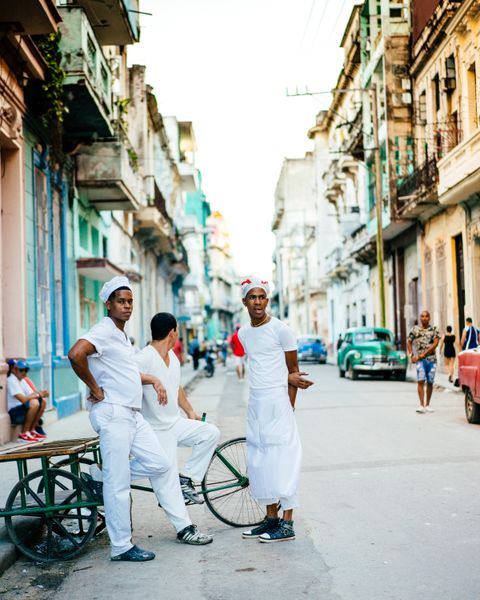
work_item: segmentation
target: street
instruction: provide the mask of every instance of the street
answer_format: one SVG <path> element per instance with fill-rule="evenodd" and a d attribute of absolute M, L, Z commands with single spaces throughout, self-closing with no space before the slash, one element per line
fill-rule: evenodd
<path fill-rule="evenodd" d="M 298 396 L 296 412 L 304 449 L 300 508 L 296 512 L 296 542 L 268 545 L 240 538 L 241 530 L 230 528 L 214 518 L 205 506 L 189 508 L 193 521 L 216 537 L 209 547 L 191 547 L 176 543 L 174 533 L 151 494 L 133 493 L 134 542 L 157 553 L 156 561 L 140 564 L 110 563 L 106 534 L 91 543 L 86 553 L 72 562 L 43 567 L 21 558 L 0 580 L 1 600 L 24 598 L 65 600 L 142 599 L 222 600 L 267 598 L 276 600 L 306 598 L 329 600 L 470 600 L 480 599 L 480 574 L 477 563 L 480 540 L 480 519 L 478 505 L 479 429 L 465 422 L 462 394 L 441 390 L 435 391 L 432 403 L 434 414 L 416 414 L 416 389 L 413 383 L 362 379 L 357 382 L 339 378 L 335 367 L 304 365 L 317 385 Z M 207 411 L 207 419 L 218 423 L 224 440 L 243 434 L 248 384 L 237 382 L 232 369 L 219 368 L 213 379 L 201 379 L 190 397 L 197 411 Z M 89 432 L 85 415 L 77 415 L 79 436 Z"/>

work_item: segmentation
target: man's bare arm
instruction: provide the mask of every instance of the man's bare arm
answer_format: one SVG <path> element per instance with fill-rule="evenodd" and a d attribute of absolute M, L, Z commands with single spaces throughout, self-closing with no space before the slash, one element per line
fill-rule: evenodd
<path fill-rule="evenodd" d="M 424 358 L 435 352 L 440 340 L 440 338 L 436 337 L 434 341 L 429 348 L 418 357 L 423 358 Z"/>
<path fill-rule="evenodd" d="M 104 395 L 103 391 L 96 381 L 88 366 L 88 356 L 94 354 L 96 350 L 95 346 L 86 340 L 80 339 L 73 345 L 68 354 L 68 355 L 72 368 L 76 374 L 90 390 L 90 395 L 89 399 L 93 402 L 98 402 L 104 400 Z"/>
<path fill-rule="evenodd" d="M 142 385 L 152 385 L 154 389 L 157 394 L 157 398 L 160 405 L 166 405 L 168 402 L 167 394 L 166 390 L 160 380 L 156 376 L 144 373 L 140 373 Z"/>
<path fill-rule="evenodd" d="M 285 352 L 285 356 L 287 367 L 289 372 L 288 383 L 288 392 L 290 401 L 292 408 L 295 408 L 296 396 L 299 385 L 295 384 L 301 379 L 298 363 L 297 350 Z"/>
<path fill-rule="evenodd" d="M 179 406 L 185 413 L 189 419 L 196 420 L 201 420 L 201 418 L 195 411 L 189 401 L 186 395 L 184 388 L 180 385 L 178 396 L 178 402 Z"/>

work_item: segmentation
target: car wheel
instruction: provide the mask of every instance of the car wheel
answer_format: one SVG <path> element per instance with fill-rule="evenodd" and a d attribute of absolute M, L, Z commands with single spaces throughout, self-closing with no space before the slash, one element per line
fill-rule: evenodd
<path fill-rule="evenodd" d="M 480 406 L 475 401 L 471 391 L 468 387 L 465 392 L 465 410 L 467 421 L 472 424 L 480 424 Z"/>
<path fill-rule="evenodd" d="M 345 378 L 345 370 L 342 370 L 339 366 L 339 377 L 341 378 Z"/>
<path fill-rule="evenodd" d="M 348 376 L 351 380 L 357 380 L 358 378 L 358 374 L 353 368 L 353 366 L 349 361 L 347 370 Z"/>

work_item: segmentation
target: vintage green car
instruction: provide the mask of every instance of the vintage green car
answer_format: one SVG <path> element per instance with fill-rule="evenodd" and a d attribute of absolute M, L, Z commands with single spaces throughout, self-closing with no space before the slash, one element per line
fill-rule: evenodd
<path fill-rule="evenodd" d="M 389 329 L 373 327 L 360 327 L 347 330 L 342 343 L 338 351 L 337 360 L 340 378 L 346 375 L 354 380 L 361 374 L 368 375 L 380 374 L 386 379 L 393 376 L 399 380 L 405 381 L 408 362 L 406 352 L 397 350 L 393 333 Z"/>

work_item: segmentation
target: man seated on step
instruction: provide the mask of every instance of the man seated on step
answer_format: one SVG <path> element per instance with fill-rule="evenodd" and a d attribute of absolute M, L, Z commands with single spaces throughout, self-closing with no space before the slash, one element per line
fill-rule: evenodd
<path fill-rule="evenodd" d="M 173 350 L 178 336 L 177 321 L 172 314 L 163 312 L 155 315 L 151 322 L 151 343 L 134 356 L 140 370 L 150 373 L 159 378 L 167 392 L 168 404 L 160 405 L 149 386 L 143 386 L 142 414 L 152 427 L 159 441 L 174 467 L 178 469 L 177 447 L 192 447 L 192 453 L 180 473 L 180 483 L 185 500 L 190 503 L 203 504 L 203 499 L 196 493 L 193 481 L 200 482 L 204 476 L 221 434 L 215 425 L 201 421 L 201 417 L 193 409 L 180 382 L 181 378 L 180 363 Z M 181 416 L 180 407 L 184 412 L 187 418 Z"/>

